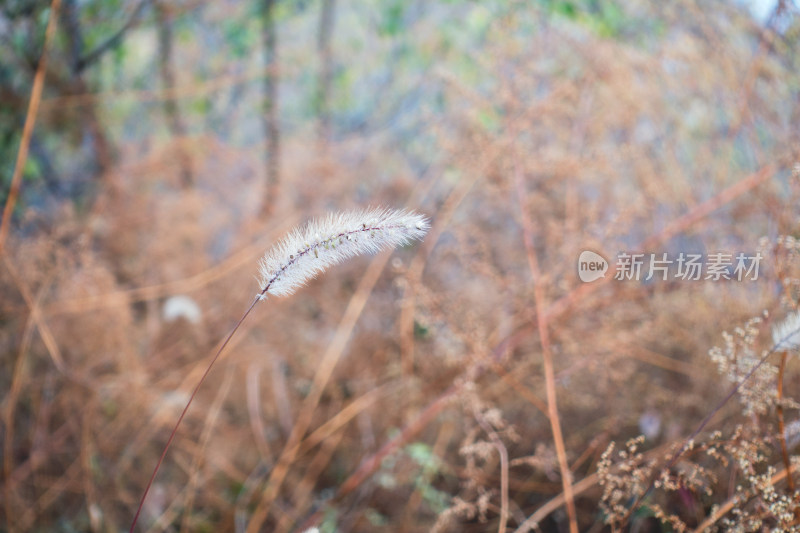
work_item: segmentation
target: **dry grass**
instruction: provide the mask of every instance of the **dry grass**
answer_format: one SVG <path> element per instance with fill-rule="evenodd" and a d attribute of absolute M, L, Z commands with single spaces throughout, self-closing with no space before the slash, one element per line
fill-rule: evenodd
<path fill-rule="evenodd" d="M 316 524 L 323 531 L 608 531 L 615 529 L 655 531 L 713 528 L 753 531 L 790 524 L 798 508 L 778 442 L 776 401 L 748 415 L 739 395 L 724 406 L 668 475 L 659 469 L 732 386 L 708 354 L 726 332 L 769 310 L 754 337 L 731 348 L 732 365 L 747 346 L 757 354 L 770 346 L 770 329 L 800 298 L 798 246 L 785 236 L 798 236 L 798 94 L 796 13 L 786 12 L 773 22 L 783 33 L 763 29 L 726 2 L 704 8 L 682 2 L 629 4 L 622 28 L 611 38 L 587 24 L 521 5 L 493 11 L 482 45 L 439 42 L 424 30 L 444 16 L 436 9 L 416 20 L 420 45 L 438 58 L 418 76 L 420 102 L 387 124 L 389 101 L 376 106 L 368 130 L 339 136 L 320 152 L 311 149 L 310 128 L 297 117 L 287 117 L 283 179 L 272 216 L 259 217 L 263 187 L 261 146 L 243 146 L 209 130 L 175 139 L 126 140 L 90 203 L 42 209 L 27 204 L 5 243 L 0 279 L 0 368 L 4 490 L 0 529 L 16 531 L 117 531 L 126 527 L 174 422 L 215 349 L 257 292 L 256 260 L 287 231 L 310 216 L 372 204 L 418 209 L 432 218 L 432 229 L 423 244 L 342 265 L 287 299 L 272 298 L 256 308 L 198 394 L 148 497 L 140 526 L 155 531 L 298 531 Z M 577 257 L 586 248 L 612 259 L 620 252 L 765 253 L 758 281 L 601 281 L 583 285 L 576 275 Z M 797 427 L 798 357 L 789 357 L 784 368 L 781 409 L 787 427 Z M 175 295 L 188 295 L 202 311 L 198 322 L 164 319 L 163 307 Z M 196 182 L 183 189 L 174 155 L 178 147 L 191 155 Z M 146 105 L 164 93 L 123 93 L 125 105 L 153 121 Z M 223 91 L 248 76 L 228 72 L 197 90 Z M 623 525 L 626 508 L 656 476 L 661 483 Z M 55 97 L 42 101 L 40 124 L 51 125 Z M 788 459 L 796 465 L 798 439 L 788 436 Z M 303 70 L 290 63 L 282 74 L 291 80 Z M 769 382 L 759 398 L 777 394 L 778 382 Z M 643 442 L 636 439 L 650 423 L 659 425 Z M 301 44 L 289 42 L 286 55 L 300 54 Z M 455 12 L 466 16 L 474 6 L 459 6 Z M 353 62 L 371 55 L 353 50 Z"/>

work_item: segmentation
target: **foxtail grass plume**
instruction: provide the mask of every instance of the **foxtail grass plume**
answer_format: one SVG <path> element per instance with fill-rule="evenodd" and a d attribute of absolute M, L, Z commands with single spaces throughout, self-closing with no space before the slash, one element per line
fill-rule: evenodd
<path fill-rule="evenodd" d="M 279 242 L 261 259 L 259 267 L 260 296 L 271 294 L 278 296 L 288 296 L 329 267 L 357 255 L 374 253 L 406 244 L 411 241 L 421 239 L 430 227 L 426 217 L 411 211 L 374 208 L 329 214 L 326 218 L 311 221 L 301 228 L 295 229 Z"/>
<path fill-rule="evenodd" d="M 774 344 L 774 351 L 795 351 L 800 349 L 800 312 L 794 312 L 787 317 L 784 321 L 774 327 L 772 332 Z"/>
<path fill-rule="evenodd" d="M 259 270 L 260 292 L 219 347 L 191 394 L 166 443 L 142 495 L 129 531 L 133 533 L 147 496 L 155 478 L 180 425 L 203 382 L 233 336 L 258 302 L 270 294 L 281 296 L 289 295 L 325 269 L 356 255 L 372 253 L 402 245 L 422 238 L 430 227 L 426 217 L 411 211 L 375 208 L 328 215 L 325 219 L 312 221 L 303 227 L 293 231 L 271 249 L 260 261 Z"/>

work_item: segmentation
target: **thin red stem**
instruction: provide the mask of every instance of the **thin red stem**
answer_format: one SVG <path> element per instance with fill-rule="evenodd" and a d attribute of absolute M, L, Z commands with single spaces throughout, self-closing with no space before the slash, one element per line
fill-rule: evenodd
<path fill-rule="evenodd" d="M 779 439 L 781 448 L 782 456 L 787 473 L 787 486 L 790 493 L 794 496 L 795 487 L 791 471 L 791 463 L 787 448 L 783 407 L 783 380 L 788 354 L 786 351 L 782 351 L 781 358 L 777 380 L 777 402 L 776 409 L 778 421 Z"/>
<path fill-rule="evenodd" d="M 146 498 L 158 471 L 176 434 L 179 427 L 203 382 L 204 382 L 214 364 L 218 359 L 225 348 L 233 336 L 258 302 L 264 295 L 269 287 L 267 287 L 255 298 L 253 302 L 236 324 L 216 353 L 197 384 L 172 431 L 152 474 L 149 480 L 139 503 L 137 510 L 130 527 L 129 533 L 133 533 Z"/>

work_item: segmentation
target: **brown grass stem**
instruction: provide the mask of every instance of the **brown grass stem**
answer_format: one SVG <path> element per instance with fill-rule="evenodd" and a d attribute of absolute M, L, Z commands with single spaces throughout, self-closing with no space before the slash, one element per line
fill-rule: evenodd
<path fill-rule="evenodd" d="M 13 171 L 11 183 L 0 224 L 0 254 L 3 254 L 5 241 L 9 232 L 11 217 L 19 192 L 23 172 L 26 162 L 43 89 L 46 70 L 46 63 L 48 48 L 55 30 L 61 2 L 60 0 L 52 0 L 41 55 L 37 67 L 31 91 L 31 95 L 26 116 L 15 165 Z"/>
<path fill-rule="evenodd" d="M 578 533 L 577 515 L 572 485 L 572 477 L 567 458 L 561 425 L 558 412 L 555 374 L 549 335 L 549 325 L 546 312 L 542 279 L 533 241 L 532 223 L 526 209 L 527 204 L 523 181 L 520 168 L 515 159 L 513 174 L 520 206 L 520 211 L 522 220 L 523 238 L 530 270 L 533 278 L 536 319 L 542 352 L 548 413 L 548 419 L 551 427 L 566 503 L 568 520 L 571 533 Z"/>

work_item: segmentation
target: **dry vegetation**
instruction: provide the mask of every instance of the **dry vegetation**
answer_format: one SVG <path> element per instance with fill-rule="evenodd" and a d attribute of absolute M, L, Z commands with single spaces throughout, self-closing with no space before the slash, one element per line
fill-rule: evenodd
<path fill-rule="evenodd" d="M 179 138 L 158 130 L 136 138 L 128 116 L 142 114 L 140 130 L 161 120 L 152 102 L 171 97 L 157 87 L 134 93 L 118 86 L 77 101 L 45 91 L 36 128 L 54 127 L 60 109 L 74 121 L 87 100 L 105 109 L 119 149 L 91 192 L 64 202 L 21 196 L 0 269 L 0 374 L 3 486 L 1 531 L 119 531 L 126 528 L 171 429 L 209 359 L 258 290 L 256 261 L 273 242 L 310 216 L 367 205 L 414 208 L 432 218 L 432 229 L 422 244 L 341 265 L 289 298 L 270 298 L 255 308 L 196 397 L 145 504 L 139 530 L 200 531 L 428 531 L 736 531 L 797 530 L 800 500 L 786 464 L 798 466 L 799 357 L 772 355 L 749 384 L 724 405 L 667 471 L 669 459 L 772 342 L 771 329 L 800 302 L 800 216 L 798 18 L 789 2 L 763 27 L 728 2 L 628 3 L 611 35 L 592 18 L 566 17 L 541 6 L 450 4 L 420 9 L 406 30 L 433 59 L 415 75 L 406 65 L 382 92 L 366 127 L 336 127 L 359 118 L 343 107 L 334 113 L 331 139 L 317 144 L 312 119 L 290 114 L 299 104 L 286 95 L 281 180 L 266 214 L 262 143 L 237 141 L 259 131 L 242 110 L 223 123 L 232 134 L 197 127 Z M 578 255 L 589 248 L 613 261 L 618 252 L 764 254 L 756 281 L 601 281 L 583 285 L 575 274 Z M 437 26 L 447 16 L 472 21 L 480 9 L 491 10 L 480 44 L 441 41 Z M 366 69 L 397 50 L 391 47 L 350 50 L 343 36 L 338 61 L 354 65 L 353 95 L 368 91 Z M 202 88 L 227 103 L 249 74 L 223 70 Z M 283 73 L 288 87 L 304 73 L 292 59 L 311 45 L 287 38 Z M 342 9 L 336 30 L 345 35 L 359 12 Z M 224 7 L 205 7 L 206 24 L 224 21 Z M 785 418 L 788 457 L 781 456 L 779 417 Z M 182 182 L 182 158 L 191 159 L 192 183 Z M 287 33 L 309 22 L 286 17 Z M 185 84 L 177 101 L 196 97 Z M 179 318 L 164 314 L 177 304 Z"/>

